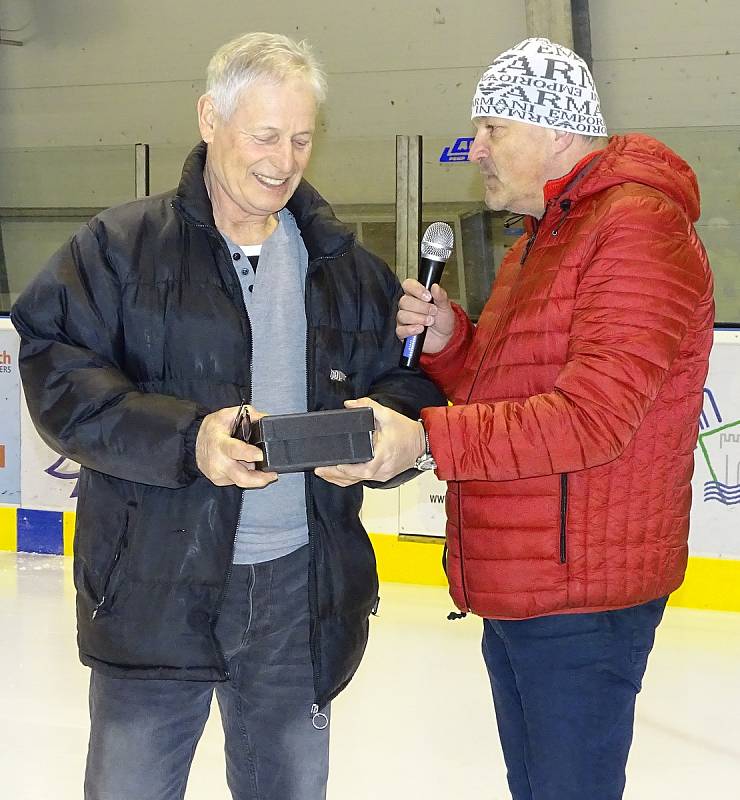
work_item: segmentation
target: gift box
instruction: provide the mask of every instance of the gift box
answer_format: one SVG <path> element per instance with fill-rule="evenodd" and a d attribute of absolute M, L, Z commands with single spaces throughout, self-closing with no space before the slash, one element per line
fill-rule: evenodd
<path fill-rule="evenodd" d="M 366 462 L 373 458 L 373 447 L 374 416 L 371 408 L 357 408 L 279 415 L 268 415 L 250 424 L 249 442 L 262 449 L 264 461 L 256 466 L 262 470 L 281 473 L 311 470 L 319 466 L 328 466 Z"/>

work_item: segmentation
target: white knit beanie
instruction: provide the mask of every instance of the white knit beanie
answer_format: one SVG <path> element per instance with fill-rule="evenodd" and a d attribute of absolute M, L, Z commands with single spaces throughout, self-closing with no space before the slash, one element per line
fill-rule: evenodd
<path fill-rule="evenodd" d="M 601 113 L 599 98 L 590 72 L 584 61 L 571 50 L 545 38 L 529 38 L 499 55 L 483 74 L 477 86 L 472 106 L 472 118 L 481 117 L 508 118 L 544 127 L 592 136 L 607 136 L 607 129 Z"/>

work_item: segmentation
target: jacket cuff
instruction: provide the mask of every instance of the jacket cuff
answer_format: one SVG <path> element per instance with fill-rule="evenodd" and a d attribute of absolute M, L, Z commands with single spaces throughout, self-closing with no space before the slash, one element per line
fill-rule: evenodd
<path fill-rule="evenodd" d="M 188 477 L 192 479 L 203 476 L 197 465 L 196 458 L 196 444 L 199 431 L 204 418 L 209 413 L 206 411 L 201 411 L 196 417 L 187 429 L 185 433 L 184 442 L 184 470 Z"/>
<path fill-rule="evenodd" d="M 474 328 L 465 311 L 457 303 L 452 303 L 452 307 L 455 314 L 455 325 L 451 339 L 445 347 L 440 352 L 433 354 L 422 353 L 420 360 L 420 366 L 429 377 L 436 381 L 438 379 L 446 384 L 448 377 L 451 373 L 456 374 L 464 361 L 472 339 Z"/>
<path fill-rule="evenodd" d="M 454 480 L 456 473 L 450 433 L 448 426 L 448 414 L 452 409 L 448 407 L 429 407 L 422 410 L 421 417 L 429 442 L 430 450 L 436 464 L 435 474 L 439 480 L 445 481 Z"/>

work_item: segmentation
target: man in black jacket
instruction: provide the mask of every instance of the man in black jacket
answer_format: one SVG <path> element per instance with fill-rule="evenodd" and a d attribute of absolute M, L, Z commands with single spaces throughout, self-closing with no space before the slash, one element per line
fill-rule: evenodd
<path fill-rule="evenodd" d="M 361 659 L 378 588 L 372 548 L 358 517 L 363 489 L 338 487 L 308 472 L 281 476 L 255 469 L 262 453 L 229 433 L 240 403 L 247 403 L 252 416 L 340 408 L 346 400 L 366 396 L 416 420 L 421 407 L 444 401 L 422 374 L 398 369 L 400 346 L 393 330 L 400 286 L 388 267 L 358 244 L 302 175 L 310 155 L 317 107 L 325 95 L 325 80 L 309 50 L 280 35 L 248 34 L 220 48 L 209 65 L 207 91 L 197 105 L 202 142 L 189 154 L 178 190 L 105 211 L 80 229 L 20 297 L 11 314 L 22 339 L 20 365 L 30 414 L 49 446 L 81 464 L 74 565 L 80 660 L 92 668 L 90 690 L 91 735 L 85 783 L 86 800 L 172 800 L 183 797 L 189 768 L 215 689 L 226 735 L 227 776 L 232 795 L 240 800 L 317 800 L 326 796 L 329 702 L 348 684 Z"/>

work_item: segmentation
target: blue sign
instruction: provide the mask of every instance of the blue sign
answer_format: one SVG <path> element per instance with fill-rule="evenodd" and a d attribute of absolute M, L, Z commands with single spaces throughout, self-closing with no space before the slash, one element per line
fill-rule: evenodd
<path fill-rule="evenodd" d="M 465 162 L 469 160 L 469 154 L 474 138 L 472 137 L 459 137 L 452 146 L 448 146 L 444 148 L 439 159 L 439 163 L 461 162 Z"/>

